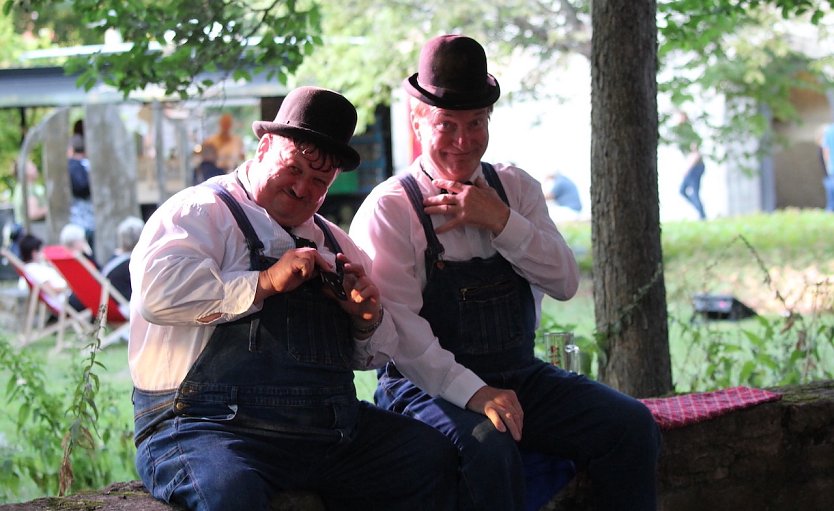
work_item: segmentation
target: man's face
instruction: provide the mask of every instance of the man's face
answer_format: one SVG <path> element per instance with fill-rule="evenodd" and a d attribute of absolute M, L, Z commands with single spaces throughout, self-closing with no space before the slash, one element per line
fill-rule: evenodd
<path fill-rule="evenodd" d="M 263 136 L 259 144 L 255 161 L 248 169 L 248 176 L 252 186 L 253 200 L 267 211 L 272 218 L 284 227 L 294 227 L 311 218 L 321 205 L 328 189 L 338 174 L 338 169 L 334 166 L 332 158 L 325 158 L 320 151 L 313 146 L 306 144 L 297 145 L 290 139 L 268 134 Z"/>
<path fill-rule="evenodd" d="M 490 112 L 488 108 L 472 110 L 447 110 L 431 106 L 426 113 L 415 115 L 412 122 L 420 142 L 423 153 L 432 169 L 427 169 L 434 177 L 460 181 L 468 180 L 479 165 L 482 157 L 487 148 L 489 137 L 488 125 Z"/>

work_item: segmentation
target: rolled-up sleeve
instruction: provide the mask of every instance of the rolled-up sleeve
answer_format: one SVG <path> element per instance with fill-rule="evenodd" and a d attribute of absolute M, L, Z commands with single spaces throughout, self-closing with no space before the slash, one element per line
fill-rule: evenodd
<path fill-rule="evenodd" d="M 511 214 L 503 231 L 493 238 L 492 245 L 501 255 L 511 263 L 517 273 L 550 296 L 558 300 L 568 300 L 576 294 L 579 284 L 579 271 L 573 252 L 555 225 L 548 212 L 546 202 L 542 193 L 540 183 L 526 173 L 514 167 L 502 167 L 506 192 L 511 205 Z"/>
<path fill-rule="evenodd" d="M 229 235 L 218 236 L 214 233 L 205 233 L 206 226 L 215 226 L 228 221 L 218 214 L 218 208 L 207 207 L 198 201 L 186 207 L 172 210 L 161 225 L 142 231 L 146 239 L 139 239 L 142 245 L 130 262 L 134 289 L 138 289 L 139 311 L 148 322 L 159 325 L 199 325 L 202 318 L 220 313 L 212 323 L 228 321 L 257 310 L 253 304 L 258 278 L 258 271 L 248 271 L 245 250 L 238 254 L 228 249 Z M 218 262 L 225 258 L 242 259 L 225 265 L 229 269 L 221 270 Z M 227 231 L 234 237 L 235 231 Z"/>

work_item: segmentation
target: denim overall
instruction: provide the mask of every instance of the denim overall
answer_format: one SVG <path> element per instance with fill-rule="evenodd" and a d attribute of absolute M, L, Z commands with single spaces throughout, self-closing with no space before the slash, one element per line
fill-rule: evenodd
<path fill-rule="evenodd" d="M 370 489 L 350 500 L 360 477 L 368 478 L 361 465 L 344 467 L 335 475 L 328 473 L 349 457 L 353 461 L 362 462 L 354 450 L 379 453 L 365 444 L 383 436 L 376 428 L 388 428 L 409 435 L 409 424 L 386 425 L 377 415 L 385 413 L 357 400 L 351 368 L 353 345 L 349 315 L 322 292 L 319 279 L 310 280 L 292 292 L 276 294 L 264 300 L 262 311 L 218 326 L 177 390 L 164 396 L 135 389 L 137 464 L 144 481 L 157 498 L 186 505 L 190 509 L 269 509 L 270 496 L 264 490 L 264 478 L 269 488 L 307 488 L 321 493 L 330 510 L 372 505 Z M 248 241 L 251 270 L 264 270 L 277 260 L 262 255 L 263 246 L 239 205 L 224 189 L 215 186 L 215 192 L 229 206 Z M 406 489 L 391 488 L 398 503 L 385 506 L 392 509 L 416 509 L 439 502 L 446 497 L 421 495 L 409 502 Z M 188 463 L 173 466 L 177 473 L 165 476 L 165 449 L 182 449 L 184 445 L 192 449 Z M 325 223 L 316 215 L 315 220 L 334 254 L 342 250 Z M 159 429 L 171 436 L 152 452 L 154 441 L 147 441 Z M 254 487 L 237 480 L 225 481 L 222 472 L 255 479 Z M 416 436 L 427 443 L 420 450 L 443 441 L 439 454 L 448 442 L 439 434 L 437 439 Z M 391 438 L 392 445 L 383 445 L 392 461 L 401 438 Z M 454 481 L 454 458 L 447 456 L 443 463 L 452 466 L 446 478 Z M 241 458 L 247 458 L 239 474 L 228 463 L 237 463 Z M 438 470 L 433 463 L 419 469 Z M 228 484 L 230 488 L 218 491 L 217 485 Z M 444 492 L 454 500 L 454 488 Z M 237 453 L 224 461 L 227 450 Z M 184 485 L 180 479 L 190 475 L 190 482 Z"/>
<path fill-rule="evenodd" d="M 422 205 L 422 196 L 413 176 L 404 176 L 401 181 L 423 227 L 428 242 L 425 254 L 427 278 L 420 315 L 429 321 L 442 347 L 454 353 L 456 361 L 478 374 L 489 386 L 515 390 L 525 412 L 522 439 L 517 445 L 508 433 L 499 433 L 483 415 L 461 409 L 440 398 L 431 397 L 412 384 L 390 362 L 380 374 L 375 400 L 382 407 L 420 419 L 446 434 L 462 452 L 461 509 L 539 510 L 574 475 L 573 459 L 585 467 L 591 457 L 607 454 L 586 451 L 584 443 L 598 443 L 600 448 L 616 444 L 621 434 L 617 431 L 608 443 L 582 436 L 600 434 L 596 423 L 609 423 L 610 414 L 620 408 L 631 408 L 630 398 L 608 410 L 622 396 L 608 388 L 534 358 L 535 302 L 528 282 L 514 271 L 510 263 L 498 253 L 486 259 L 476 258 L 466 261 L 446 261 L 441 258 L 444 250 Z M 507 204 L 506 194 L 492 165 L 483 163 L 482 168 L 487 181 Z M 646 409 L 646 416 L 637 420 L 654 422 Z M 603 426 L 621 431 L 620 424 Z M 615 502 L 610 509 L 627 509 Z"/>

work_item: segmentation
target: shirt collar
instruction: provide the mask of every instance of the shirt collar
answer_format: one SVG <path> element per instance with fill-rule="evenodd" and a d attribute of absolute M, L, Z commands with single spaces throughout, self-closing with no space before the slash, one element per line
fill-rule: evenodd
<path fill-rule="evenodd" d="M 428 185 L 435 193 L 445 193 L 445 191 L 438 188 L 433 185 L 432 181 L 434 177 L 426 168 L 422 163 L 422 159 L 417 159 L 417 170 L 416 172 L 418 181 L 422 181 Z M 468 181 L 473 184 L 479 177 L 483 177 L 483 172 L 482 167 L 480 164 L 471 175 Z"/>

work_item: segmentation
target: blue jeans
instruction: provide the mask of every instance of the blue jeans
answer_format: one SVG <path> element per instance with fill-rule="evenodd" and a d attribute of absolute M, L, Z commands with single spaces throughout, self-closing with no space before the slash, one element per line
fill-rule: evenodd
<path fill-rule="evenodd" d="M 500 433 L 484 415 L 459 408 L 444 400 L 426 395 L 404 378 L 381 377 L 376 394 L 378 404 L 428 423 L 447 435 L 461 451 L 462 479 L 461 498 L 465 509 L 483 509 L 520 510 L 524 508 L 524 487 L 521 451 L 536 452 L 574 461 L 579 469 L 586 469 L 592 481 L 596 509 L 615 511 L 646 511 L 656 509 L 656 463 L 660 447 L 659 430 L 649 410 L 639 401 L 580 375 L 572 374 L 541 362 L 521 370 L 506 372 L 486 381 L 491 385 L 515 390 L 524 409 L 524 423 L 521 442 L 516 443 L 509 433 Z"/>
<path fill-rule="evenodd" d="M 834 175 L 830 174 L 823 178 L 823 185 L 825 190 L 826 196 L 826 204 L 825 211 L 834 211 Z"/>
<path fill-rule="evenodd" d="M 284 490 L 310 490 L 320 495 L 329 510 L 454 510 L 457 501 L 458 455 L 451 443 L 437 431 L 412 419 L 385 411 L 361 401 L 353 429 L 344 435 L 312 428 L 309 434 L 286 434 L 246 428 L 236 428 L 222 422 L 175 416 L 167 412 L 166 404 L 173 399 L 173 392 L 146 392 L 135 390 L 136 433 L 144 432 L 137 448 L 136 466 L 145 485 L 155 498 L 199 511 L 268 511 L 276 494 Z"/>
<path fill-rule="evenodd" d="M 700 199 L 700 182 L 705 170 L 705 164 L 701 161 L 689 169 L 682 182 L 680 189 L 680 194 L 690 202 L 696 210 L 701 220 L 705 219 L 705 212 Z"/>

